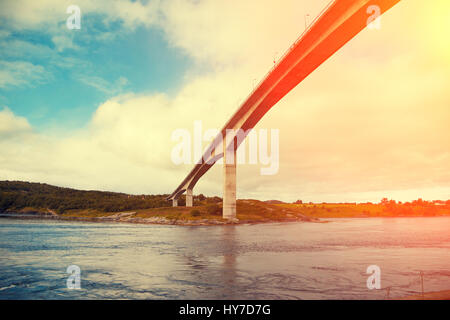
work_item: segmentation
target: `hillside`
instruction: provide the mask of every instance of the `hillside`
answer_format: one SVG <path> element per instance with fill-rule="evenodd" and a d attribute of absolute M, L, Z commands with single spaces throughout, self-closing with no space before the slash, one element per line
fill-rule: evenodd
<path fill-rule="evenodd" d="M 166 195 L 130 195 L 122 193 L 95 191 L 85 191 L 58 187 L 45 184 L 14 181 L 0 181 L 0 212 L 8 214 L 18 214 L 22 218 L 45 217 L 50 219 L 69 220 L 125 222 L 138 223 L 152 223 L 194 225 L 224 224 L 229 222 L 222 219 L 221 197 L 206 197 L 202 195 L 194 196 L 194 207 L 185 207 L 185 198 L 180 198 L 180 207 L 171 207 L 171 203 L 165 200 Z M 301 212 L 256 200 L 237 200 L 237 216 L 238 220 L 230 223 L 249 223 L 283 221 L 317 221 L 317 219 L 305 216 Z"/>
<path fill-rule="evenodd" d="M 219 224 L 230 223 L 222 219 L 222 199 L 218 197 L 206 197 L 200 194 L 194 197 L 194 207 L 185 207 L 185 197 L 180 198 L 178 207 L 172 207 L 170 202 L 165 199 L 167 195 L 131 195 L 123 193 L 78 190 L 53 186 L 47 184 L 12 181 L 0 181 L 0 213 L 13 214 L 18 214 L 22 217 L 45 217 L 53 219 L 99 221 L 111 221 L 141 223 L 153 223 L 195 225 Z M 404 203 L 383 199 L 379 204 L 367 203 L 327 203 L 317 204 L 311 203 L 305 204 L 299 200 L 291 204 L 276 200 L 262 201 L 247 199 L 237 200 L 237 218 L 240 223 L 253 223 L 283 221 L 317 221 L 321 218 L 380 217 L 418 217 L 443 216 L 450 215 L 450 201 L 435 201 L 431 202 L 420 200 Z"/>
<path fill-rule="evenodd" d="M 17 211 L 30 211 L 45 212 L 49 210 L 54 212 L 60 214 L 75 210 L 93 210 L 101 212 L 118 212 L 132 210 L 155 208 L 167 207 L 171 206 L 171 202 L 165 200 L 166 195 L 132 195 L 121 193 L 98 191 L 86 191 L 59 187 L 46 184 L 15 181 L 0 181 L 0 212 Z M 202 195 L 194 196 L 194 204 L 199 204 L 203 202 L 210 203 L 214 203 L 222 200 L 217 197 L 206 197 Z M 182 197 L 179 202 L 182 206 L 186 201 Z"/>

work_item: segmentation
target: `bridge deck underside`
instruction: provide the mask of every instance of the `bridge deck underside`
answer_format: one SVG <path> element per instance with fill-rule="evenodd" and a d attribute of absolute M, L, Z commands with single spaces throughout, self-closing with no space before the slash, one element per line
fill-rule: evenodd
<path fill-rule="evenodd" d="M 246 131 L 253 128 L 259 121 L 275 104 L 346 43 L 366 27 L 368 16 L 367 8 L 372 5 L 379 6 L 381 15 L 401 0 L 336 0 L 327 9 L 295 43 L 278 63 L 251 94 L 225 125 L 218 136 L 206 150 L 201 162 L 197 163 L 188 175 L 168 199 L 178 198 L 185 190 L 193 188 L 198 181 L 212 166 L 218 160 L 223 157 L 223 153 L 211 156 L 212 151 L 218 147 L 226 133 L 227 129 L 241 130 Z M 227 142 L 227 147 L 237 149 L 242 140 L 238 140 L 237 143 Z"/>

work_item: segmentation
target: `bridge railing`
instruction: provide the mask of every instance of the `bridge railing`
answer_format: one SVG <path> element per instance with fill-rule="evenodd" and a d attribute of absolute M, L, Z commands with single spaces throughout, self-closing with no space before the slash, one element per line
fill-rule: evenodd
<path fill-rule="evenodd" d="M 290 54 L 294 48 L 300 41 L 310 30 L 317 22 L 322 15 L 337 1 L 335 0 L 331 0 L 320 12 L 306 28 L 301 34 L 276 62 L 262 78 L 252 90 L 249 95 L 247 95 L 245 99 L 243 99 L 239 105 L 240 107 L 249 99 L 268 77 L 274 69 L 276 69 L 286 56 Z"/>

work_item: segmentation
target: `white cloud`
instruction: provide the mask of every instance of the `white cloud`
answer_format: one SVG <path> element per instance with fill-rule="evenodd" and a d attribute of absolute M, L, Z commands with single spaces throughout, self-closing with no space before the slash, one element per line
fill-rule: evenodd
<path fill-rule="evenodd" d="M 187 53 L 203 62 L 211 62 L 211 64 L 245 64 L 249 63 L 266 70 L 274 58 L 280 56 L 304 30 L 305 15 L 309 14 L 314 17 L 323 9 L 328 2 L 327 0 L 308 1 L 295 1 L 289 0 L 280 2 L 269 0 L 228 1 L 202 0 L 202 1 L 175 0 L 162 3 L 161 10 L 165 19 L 162 27 L 168 35 L 170 42 L 174 45 L 185 49 Z"/>
<path fill-rule="evenodd" d="M 0 136 L 25 133 L 31 131 L 31 127 L 26 118 L 22 117 L 15 116 L 9 108 L 3 107 L 0 111 Z"/>
<path fill-rule="evenodd" d="M 122 92 L 124 88 L 128 83 L 128 79 L 122 76 L 118 78 L 112 83 L 100 77 L 81 73 L 76 75 L 77 80 L 100 91 L 109 95 L 116 95 Z"/>
<path fill-rule="evenodd" d="M 14 39 L 3 39 L 0 42 L 0 49 L 2 52 L 2 57 L 10 59 L 21 59 L 21 60 L 32 57 L 34 58 L 41 59 L 52 58 L 55 54 L 50 47 L 43 45 L 26 41 Z"/>
<path fill-rule="evenodd" d="M 58 52 L 61 52 L 67 49 L 79 49 L 79 47 L 74 44 L 72 38 L 64 35 L 57 35 L 59 36 L 54 36 L 52 37 L 52 41 L 54 44 Z"/>
<path fill-rule="evenodd" d="M 46 82 L 51 76 L 51 74 L 45 70 L 42 66 L 23 61 L 0 61 L 0 88 L 6 88 L 14 86 L 34 86 L 40 83 Z"/>
<path fill-rule="evenodd" d="M 73 1 L 65 0 L 42 0 L 38 1 L 17 0 L 13 1 L 2 1 L 0 13 L 0 17 L 7 22 L 10 27 L 16 29 L 36 29 L 40 28 L 44 31 L 55 28 L 61 24 L 65 24 L 66 19 L 70 16 L 66 12 L 67 7 L 73 4 Z M 95 1 L 79 0 L 75 3 L 81 10 L 82 21 L 81 26 L 83 28 L 83 15 L 94 14 L 99 15 L 107 23 L 115 21 L 119 21 L 123 22 L 125 27 L 130 28 L 134 28 L 138 25 L 150 26 L 156 22 L 158 15 L 157 9 L 159 4 L 158 0 L 148 1 L 145 5 L 139 1 L 116 0 L 112 2 L 108 0 L 99 0 Z"/>

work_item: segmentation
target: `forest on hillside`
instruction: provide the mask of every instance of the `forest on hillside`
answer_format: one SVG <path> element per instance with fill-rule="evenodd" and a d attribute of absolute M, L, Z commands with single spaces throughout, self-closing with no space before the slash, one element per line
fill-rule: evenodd
<path fill-rule="evenodd" d="M 20 210 L 24 208 L 49 209 L 61 214 L 69 210 L 78 210 L 91 209 L 106 212 L 119 212 L 129 210 L 134 210 L 165 207 L 170 207 L 172 203 L 166 200 L 167 194 L 157 195 L 131 195 L 122 193 L 99 191 L 86 191 L 54 186 L 47 184 L 16 181 L 0 181 L 0 212 Z M 220 202 L 222 198 L 216 197 L 206 197 L 201 194 L 194 197 L 194 204 Z M 185 197 L 179 198 L 179 205 L 185 205 Z"/>

